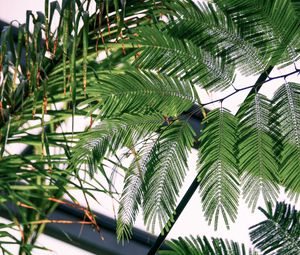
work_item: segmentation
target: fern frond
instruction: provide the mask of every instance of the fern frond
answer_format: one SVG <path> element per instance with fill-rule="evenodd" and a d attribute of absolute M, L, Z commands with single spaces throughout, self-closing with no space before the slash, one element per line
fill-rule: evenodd
<path fill-rule="evenodd" d="M 199 165 L 199 174 L 198 178 L 203 206 L 204 214 L 210 225 L 213 219 L 214 221 L 214 225 L 216 230 L 219 219 L 219 215 L 221 214 L 227 227 L 229 227 L 228 218 L 232 221 L 236 220 L 239 194 L 239 182 L 236 155 L 236 118 L 225 109 L 217 109 L 210 112 L 207 117 L 203 122 L 204 127 L 203 132 L 200 138 Z"/>
<path fill-rule="evenodd" d="M 174 11 L 176 17 L 175 21 L 169 24 L 169 33 L 176 38 L 183 38 L 192 41 L 195 45 L 211 52 L 217 56 L 221 56 L 225 61 L 225 63 L 233 65 L 241 70 L 245 75 L 261 72 L 266 68 L 270 55 L 267 51 L 269 40 L 266 39 L 261 31 L 252 31 L 251 34 L 247 34 L 223 12 L 214 4 L 204 2 L 197 4 L 189 0 L 182 0 L 170 4 L 169 8 Z"/>
<path fill-rule="evenodd" d="M 128 170 L 128 172 L 125 179 L 119 206 L 117 222 L 117 238 L 123 242 L 125 238 L 128 240 L 131 238 L 133 225 L 135 222 L 141 203 L 141 199 L 143 195 L 142 190 L 143 176 L 141 176 L 136 166 L 131 165 Z"/>
<path fill-rule="evenodd" d="M 126 71 L 125 73 L 119 74 L 103 74 L 96 83 L 87 90 L 91 95 L 90 103 L 92 100 L 100 102 L 101 114 L 102 117 L 115 116 L 121 113 L 127 112 L 132 114 L 137 113 L 146 113 L 151 109 L 169 116 L 176 116 L 191 107 L 194 101 L 194 95 L 189 81 L 181 81 L 175 78 L 169 77 L 165 75 L 157 74 L 150 72 Z"/>
<path fill-rule="evenodd" d="M 97 171 L 97 164 L 103 159 L 105 155 L 109 156 L 112 153 L 123 147 L 128 146 L 132 144 L 132 140 L 137 141 L 144 136 L 157 130 L 165 122 L 162 116 L 158 114 L 148 115 L 131 115 L 125 114 L 119 118 L 105 120 L 97 127 L 88 132 L 81 134 L 78 142 L 73 150 L 73 156 L 71 161 L 74 166 L 79 166 L 82 164 L 88 164 L 90 175 L 93 176 L 93 173 Z"/>
<path fill-rule="evenodd" d="M 271 204 L 268 205 L 267 211 L 261 208 L 258 209 L 266 216 L 267 220 L 263 221 L 256 225 L 250 227 L 251 232 L 250 233 L 251 240 L 256 248 L 260 249 L 265 255 L 270 254 L 291 255 L 300 254 L 300 213 L 289 205 L 285 203 L 281 202 L 282 203 L 277 203 L 274 212 L 272 212 Z"/>
<path fill-rule="evenodd" d="M 261 194 L 266 202 L 273 202 L 277 199 L 279 192 L 279 174 L 277 161 L 273 151 L 273 139 L 269 124 L 270 112 L 270 102 L 266 97 L 260 94 L 254 94 L 245 101 L 241 107 L 238 116 L 239 122 L 238 126 L 239 136 L 238 149 L 239 147 L 239 164 L 241 172 L 243 195 L 249 205 L 254 211 L 259 197 Z"/>
<path fill-rule="evenodd" d="M 225 89 L 230 85 L 233 79 L 233 70 L 229 66 L 225 66 L 222 58 L 215 56 L 208 51 L 206 51 L 195 45 L 193 42 L 172 37 L 169 33 L 152 28 L 138 30 L 139 35 L 135 41 L 139 46 L 140 56 L 136 58 L 134 63 L 138 68 L 154 70 L 161 73 L 165 73 L 166 75 L 179 77 L 182 79 L 188 79 L 195 83 L 198 83 L 206 89 L 215 90 Z"/>
<path fill-rule="evenodd" d="M 145 189 L 143 204 L 144 218 L 147 225 L 154 233 L 154 229 L 157 223 L 162 230 L 174 212 L 179 191 L 184 179 L 187 168 L 187 154 L 193 144 L 195 133 L 187 121 L 179 121 L 171 124 L 161 133 L 151 152 L 151 156 L 147 164 L 147 170 L 145 176 L 144 191 Z"/>
<path fill-rule="evenodd" d="M 241 27 L 245 32 L 260 29 L 260 31 L 264 31 L 265 37 L 269 37 L 269 43 L 272 56 L 270 63 L 272 66 L 285 62 L 288 64 L 292 63 L 298 59 L 300 54 L 296 53 L 300 46 L 299 41 L 300 32 L 299 25 L 299 19 L 295 7 L 290 0 L 281 0 L 267 1 L 253 0 L 240 1 L 232 0 L 215 0 L 220 9 L 229 15 L 233 21 Z"/>
<path fill-rule="evenodd" d="M 142 149 L 134 159 L 129 168 L 124 181 L 124 185 L 120 201 L 118 213 L 117 226 L 117 238 L 122 241 L 125 239 L 129 239 L 132 235 L 132 229 L 141 205 L 142 199 L 144 196 L 144 191 L 143 187 L 144 185 L 145 173 L 147 169 L 147 165 L 153 153 L 153 148 L 158 138 L 158 133 L 154 139 L 150 139 L 144 144 Z"/>
<path fill-rule="evenodd" d="M 207 237 L 198 237 L 200 236 L 195 237 L 191 236 L 191 237 L 180 238 L 177 240 L 173 240 L 166 242 L 171 249 L 172 250 L 161 250 L 158 254 L 165 255 L 228 255 L 226 254 L 235 255 L 257 255 L 257 253 L 250 249 L 247 251 L 244 244 L 239 244 L 235 242 L 221 239 L 222 238 L 212 238 L 210 242 Z"/>
<path fill-rule="evenodd" d="M 280 125 L 280 129 L 282 136 L 282 144 L 283 148 L 281 153 L 280 172 L 281 177 L 283 186 L 288 190 L 290 195 L 293 196 L 294 195 L 299 196 L 300 190 L 300 171 L 299 173 L 300 165 L 300 85 L 296 83 L 286 83 L 279 88 L 276 92 L 273 99 L 274 103 L 273 111 L 278 115 L 278 122 Z"/>
<path fill-rule="evenodd" d="M 143 206 L 145 221 L 149 227 L 151 226 L 153 232 L 157 222 L 162 229 L 174 210 L 179 189 L 182 183 L 186 169 L 187 150 L 191 147 L 194 140 L 194 132 L 186 121 L 179 122 L 175 121 L 164 127 L 160 134 L 157 134 L 155 138 L 148 139 L 136 156 L 129 168 L 125 178 L 125 182 L 120 201 L 120 205 L 118 213 L 117 229 L 118 239 L 121 240 L 130 238 L 133 225 L 140 207 Z"/>

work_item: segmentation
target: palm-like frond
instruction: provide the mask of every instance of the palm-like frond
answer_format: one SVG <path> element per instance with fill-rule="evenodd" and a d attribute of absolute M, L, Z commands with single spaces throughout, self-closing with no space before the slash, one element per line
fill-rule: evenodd
<path fill-rule="evenodd" d="M 104 43 L 98 47 L 102 50 L 106 48 L 106 42 L 118 36 L 123 28 L 122 22 L 125 12 L 123 4 L 123 15 L 119 13 L 118 1 L 95 1 L 97 6 L 94 14 L 90 17 L 85 10 L 91 1 L 75 1 L 65 0 L 61 6 L 56 2 L 45 7 L 45 14 L 34 15 L 28 11 L 26 24 L 19 27 L 17 42 L 13 40 L 12 26 L 6 27 L 1 33 L 0 60 L 0 81 L 1 85 L 0 108 L 0 141 L 1 145 L 0 159 L 0 210 L 7 209 L 12 221 L 15 215 L 6 207 L 6 203 L 15 204 L 21 216 L 20 221 L 12 225 L 19 224 L 24 234 L 24 240 L 13 239 L 12 241 L 20 245 L 20 254 L 31 254 L 34 245 L 29 244 L 35 242 L 45 224 L 33 225 L 27 224 L 32 221 L 45 218 L 48 213 L 55 208 L 55 203 L 48 200 L 48 198 L 59 198 L 68 193 L 67 186 L 75 187 L 93 197 L 93 195 L 71 181 L 74 176 L 73 169 L 68 167 L 70 154 L 69 147 L 74 145 L 76 134 L 65 134 L 61 125 L 67 118 L 72 117 L 74 122 L 75 115 L 87 115 L 86 111 L 80 111 L 75 108 L 78 102 L 85 98 L 86 82 L 92 82 L 89 78 L 89 72 L 95 64 L 94 60 L 97 55 L 94 35 Z M 145 17 L 150 11 L 153 16 L 153 2 L 146 1 L 139 5 L 135 5 L 128 9 L 128 13 L 136 15 L 141 14 Z M 30 146 L 20 155 L 10 155 L 8 148 L 11 144 L 21 143 Z M 151 129 L 156 130 L 165 122 L 161 113 L 159 123 L 154 127 L 151 121 L 144 125 Z M 54 29 L 52 24 L 54 13 L 59 15 L 59 25 Z M 109 67 L 116 66 L 122 62 L 119 58 L 111 58 L 114 63 Z M 134 25 L 139 21 L 134 18 L 130 17 L 127 24 Z M 136 127 L 136 133 L 128 131 L 132 137 L 143 127 Z M 1 236 L 8 234 L 1 225 Z M 182 108 L 178 107 L 179 111 L 189 108 L 186 103 Z M 35 128 L 39 130 L 35 136 L 31 133 Z M 99 70 L 108 69 L 107 65 L 103 65 Z M 79 22 L 83 21 L 84 26 L 80 29 Z M 33 118 L 36 122 L 34 126 L 30 126 Z M 169 112 L 174 113 L 174 107 L 170 107 Z M 59 149 L 60 153 L 52 152 Z M 129 4 L 134 1 L 126 0 Z M 111 146 L 106 144 L 112 152 Z M 49 5 L 49 0 L 44 2 Z M 33 27 L 33 33 L 29 32 Z M 144 120 L 148 117 L 143 116 Z"/>
<path fill-rule="evenodd" d="M 238 144 L 239 150 L 239 162 L 242 178 L 243 194 L 252 210 L 256 209 L 257 200 L 261 194 L 264 198 L 265 202 L 274 202 L 278 196 L 279 190 L 279 177 L 277 161 L 273 151 L 273 141 L 269 123 L 270 113 L 270 102 L 266 97 L 260 94 L 255 94 L 248 98 L 241 107 L 238 115 L 239 121 L 238 127 L 239 133 L 239 140 Z"/>
<path fill-rule="evenodd" d="M 174 211 L 177 196 L 185 175 L 187 167 L 187 152 L 191 147 L 194 140 L 194 132 L 186 121 L 176 121 L 171 123 L 162 129 L 160 134 L 156 134 L 155 138 L 148 139 L 146 143 L 133 161 L 126 174 L 124 186 L 120 202 L 118 217 L 118 233 L 119 239 L 130 236 L 132 227 L 140 206 L 143 208 L 145 222 L 152 231 L 157 224 L 162 229 Z"/>
<path fill-rule="evenodd" d="M 157 222 L 161 230 L 168 221 L 169 217 L 171 217 L 174 211 L 180 187 L 181 187 L 187 170 L 187 163 L 188 153 L 194 141 L 194 132 L 189 124 L 185 121 L 180 121 L 171 124 L 164 130 L 155 144 L 151 152 L 149 160 L 146 165 L 147 169 L 145 174 L 143 208 L 145 222 L 153 232 Z"/>
<path fill-rule="evenodd" d="M 280 172 L 283 184 L 286 189 L 290 191 L 290 195 L 294 195 L 300 192 L 300 178 L 299 174 L 300 164 L 300 85 L 295 83 L 286 83 L 279 88 L 275 94 L 273 99 L 274 103 L 273 111 L 278 115 L 278 122 L 280 125 L 280 129 L 282 137 L 282 144 L 283 148 L 281 153 Z"/>
<path fill-rule="evenodd" d="M 199 174 L 198 179 L 200 183 L 200 189 L 204 213 L 207 220 L 210 224 L 214 219 L 215 227 L 217 229 L 218 220 L 221 213 L 228 228 L 229 226 L 228 218 L 232 221 L 236 219 L 239 194 L 239 183 L 236 154 L 236 118 L 225 109 L 217 109 L 210 112 L 203 123 L 204 127 L 203 132 L 200 138 L 199 167 Z"/>
<path fill-rule="evenodd" d="M 299 38 L 300 34 L 299 25 L 299 21 L 296 9 L 292 2 L 288 0 L 262 1 L 258 0 L 254 1 L 250 0 L 245 1 L 229 0 L 216 0 L 217 5 L 226 13 L 230 16 L 233 21 L 241 26 L 246 31 L 255 31 L 257 28 L 264 31 L 265 36 L 269 37 L 272 50 L 273 47 L 272 58 L 269 64 L 274 65 L 288 61 L 288 63 L 292 63 L 298 58 L 298 54 L 296 54 L 296 50 L 299 49 Z"/>
<path fill-rule="evenodd" d="M 96 11 L 91 15 L 87 12 L 90 1 L 78 1 L 65 0 L 61 6 L 56 2 L 45 8 L 45 15 L 40 13 L 36 16 L 28 12 L 26 24 L 19 27 L 17 42 L 13 42 L 11 27 L 5 28 L 1 35 L 0 62 L 1 71 L 0 102 L 0 159 L 0 205 L 2 210 L 7 202 L 19 205 L 20 221 L 13 224 L 23 226 L 25 248 L 19 252 L 29 254 L 32 249 L 28 242 L 34 243 L 44 225 L 32 226 L 27 223 L 44 217 L 55 208 L 55 203 L 49 202 L 48 198 L 59 198 L 68 193 L 67 186 L 78 187 L 70 179 L 79 173 L 72 167 L 88 164 L 91 177 L 101 165 L 103 159 L 123 147 L 133 148 L 139 140 L 143 142 L 126 174 L 118 218 L 118 238 L 129 237 L 139 208 L 144 208 L 145 223 L 151 228 L 158 224 L 162 227 L 172 215 L 186 169 L 187 152 L 193 141 L 193 133 L 188 124 L 178 118 L 181 113 L 189 109 L 196 99 L 194 83 L 211 90 L 224 89 L 231 84 L 236 68 L 242 68 L 246 74 L 262 71 L 269 65 L 296 60 L 299 49 L 299 10 L 297 1 L 287 0 L 257 1 L 218 0 L 217 5 L 211 4 L 195 5 L 191 0 L 169 1 L 143 1 L 137 5 L 134 0 L 127 0 L 127 9 L 116 0 L 96 1 Z M 239 192 L 236 156 L 236 119 L 223 109 L 211 112 L 204 122 L 205 127 L 201 140 L 199 182 L 205 215 L 208 220 L 217 222 L 221 213 L 226 223 L 235 219 Z M 275 96 L 274 102 L 283 131 L 281 162 L 283 183 L 293 194 L 299 192 L 299 165 L 298 122 L 299 88 L 290 84 Z M 275 164 L 270 155 L 270 134 L 257 131 L 256 123 L 248 122 L 248 118 L 267 114 L 266 100 L 259 96 L 262 106 L 259 113 L 253 105 L 249 106 L 254 112 L 244 109 L 240 129 L 245 138 L 256 128 L 256 139 L 265 141 L 268 146 L 265 156 L 268 166 Z M 102 122 L 99 127 L 78 136 L 74 133 L 75 114 L 98 116 Z M 207 253 L 238 252 L 237 246 L 218 240 L 209 245 L 207 239 L 200 248 Z M 252 158 L 243 143 L 240 147 L 243 170 L 251 172 L 254 180 L 261 173 L 249 162 Z M 10 155 L 6 147 L 17 142 L 32 146 L 24 155 Z M 59 135 L 57 127 L 69 116 L 73 121 L 72 132 Z M 265 196 L 269 199 L 278 187 L 270 187 L 271 173 L 269 167 L 267 173 L 259 176 L 267 180 Z M 54 13 L 59 15 L 59 26 L 53 30 L 52 22 Z M 106 53 L 106 57 L 100 64 L 95 61 L 99 51 Z M 161 12 L 169 19 L 169 24 L 158 21 Z M 32 118 L 39 122 L 33 127 L 25 127 Z M 255 185 L 249 175 L 244 188 Z M 35 136 L 29 132 L 38 127 L 42 131 Z M 84 110 L 75 109 L 81 101 Z M 132 68 L 125 70 L 133 63 L 139 70 Z M 10 237 L 4 229 L 0 234 Z M 152 134 L 156 138 L 145 142 Z M 60 153 L 52 153 L 51 149 L 58 149 Z M 22 55 L 25 51 L 25 60 L 22 64 Z M 61 109 L 57 110 L 57 103 L 61 103 Z M 81 185 L 82 192 L 88 193 Z M 20 244 L 18 239 L 11 240 Z M 284 100 L 290 104 L 284 106 Z M 11 212 L 11 220 L 15 217 Z"/>
<path fill-rule="evenodd" d="M 15 246 L 17 245 L 23 249 L 27 254 L 31 254 L 32 249 L 39 250 L 44 250 L 49 251 L 46 247 L 42 247 L 34 244 L 25 244 L 17 237 L 16 232 L 21 231 L 15 226 L 14 222 L 9 224 L 0 223 L 0 248 L 1 254 L 6 255 L 14 255 L 11 251 L 11 246 Z M 9 227 L 11 231 L 6 231 Z"/>
<path fill-rule="evenodd" d="M 228 255 L 226 254 L 235 255 L 256 255 L 257 253 L 249 248 L 248 252 L 244 244 L 239 244 L 235 242 L 221 239 L 222 238 L 213 238 L 210 242 L 207 237 L 202 237 L 196 236 L 198 237 L 193 237 L 179 238 L 178 240 L 174 240 L 167 242 L 167 243 L 171 250 L 163 250 L 158 253 L 164 255 Z"/>
<path fill-rule="evenodd" d="M 147 170 L 147 165 L 153 153 L 153 148 L 158 138 L 158 134 L 156 134 L 154 138 L 148 140 L 143 146 L 142 150 L 138 152 L 138 155 L 135 155 L 134 159 L 127 171 L 124 182 L 124 186 L 123 188 L 119 206 L 117 224 L 117 232 L 118 240 L 128 239 L 131 237 L 133 225 L 142 203 L 142 199 L 144 196 L 144 188 L 143 190 L 145 174 Z"/>
<path fill-rule="evenodd" d="M 219 89 L 224 89 L 230 85 L 233 79 L 233 71 L 231 67 L 224 65 L 222 58 L 216 57 L 208 51 L 204 50 L 197 46 L 191 41 L 180 39 L 173 37 L 168 33 L 152 28 L 153 29 L 146 28 L 148 29 L 139 29 L 137 38 L 133 41 L 139 45 L 139 54 L 134 63 L 137 67 L 144 69 L 149 69 L 169 75 L 179 77 L 183 79 L 188 79 L 195 83 L 199 84 L 205 88 L 214 90 Z"/>
<path fill-rule="evenodd" d="M 120 200 L 120 205 L 118 213 L 117 226 L 117 236 L 118 240 L 130 239 L 132 235 L 132 231 L 133 225 L 135 221 L 140 208 L 142 193 L 142 176 L 139 175 L 139 172 L 134 171 L 129 168 L 129 174 L 125 177 L 124 186 L 122 193 L 122 196 Z"/>
<path fill-rule="evenodd" d="M 101 109 L 100 115 L 104 117 L 115 116 L 124 112 L 137 113 L 142 113 L 146 114 L 152 111 L 160 112 L 165 115 L 170 116 L 176 116 L 189 109 L 192 105 L 194 101 L 194 95 L 190 81 L 182 81 L 176 78 L 169 77 L 165 75 L 157 74 L 149 72 L 128 71 L 122 74 L 106 74 L 99 77 L 98 83 L 93 84 L 88 90 L 88 93 L 90 93 L 91 97 L 88 101 L 99 101 L 98 105 Z"/>
<path fill-rule="evenodd" d="M 251 227 L 250 237 L 254 245 L 264 253 L 262 254 L 272 254 L 289 255 L 300 254 L 300 213 L 289 205 L 282 203 L 277 203 L 273 213 L 272 210 L 271 204 L 268 205 L 268 209 L 267 211 L 261 208 L 258 209 L 266 216 L 267 220 L 263 221 L 258 224 Z"/>
<path fill-rule="evenodd" d="M 132 141 L 137 141 L 148 134 L 158 130 L 164 122 L 163 116 L 156 114 L 147 116 L 143 115 L 130 115 L 126 114 L 120 118 L 110 119 L 104 121 L 97 127 L 79 136 L 79 140 L 73 151 L 72 164 L 76 166 L 83 164 L 88 164 L 91 177 L 97 169 L 97 166 L 106 155 L 110 155 L 123 147 L 131 147 Z"/>
<path fill-rule="evenodd" d="M 220 9 L 214 4 L 205 2 L 197 4 L 189 0 L 183 0 L 170 4 L 170 8 L 174 11 L 176 17 L 175 21 L 169 24 L 169 33 L 176 38 L 184 38 L 192 41 L 195 45 L 211 52 L 215 55 L 223 58 L 227 64 L 233 65 L 241 70 L 246 74 L 252 74 L 264 70 L 269 60 L 268 47 L 270 48 L 269 39 L 266 39 L 261 31 L 253 31 L 246 33 L 243 30 L 239 25 L 235 23 Z"/>

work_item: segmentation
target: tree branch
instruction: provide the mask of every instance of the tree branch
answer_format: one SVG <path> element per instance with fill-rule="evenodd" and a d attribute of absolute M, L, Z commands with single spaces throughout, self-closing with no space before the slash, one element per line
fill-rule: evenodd
<path fill-rule="evenodd" d="M 186 192 L 176 208 L 173 214 L 174 215 L 169 218 L 169 220 L 157 238 L 155 242 L 150 249 L 147 255 L 155 255 L 164 241 L 170 231 L 175 224 L 177 220 L 195 192 L 199 186 L 198 175 L 197 175 Z M 282 77 L 277 76 L 279 77 L 270 78 L 269 75 L 273 69 L 274 68 L 273 66 L 269 66 L 266 71 L 261 74 L 253 86 L 249 86 L 247 89 L 252 88 L 247 97 L 248 98 L 253 94 L 255 93 L 261 88 L 263 84 L 270 81 L 271 80 L 282 78 Z M 299 72 L 300 71 L 296 69 L 295 73 Z M 236 90 L 232 95 L 238 92 Z M 245 89 L 247 88 L 243 88 L 243 90 Z M 230 96 L 228 94 L 228 96 L 226 98 Z M 219 101 L 221 100 L 216 100 Z"/>
<path fill-rule="evenodd" d="M 285 79 L 290 76 L 298 73 L 298 74 L 300 73 L 300 69 L 297 69 L 296 67 L 295 71 L 282 75 L 277 76 L 273 77 L 269 77 L 268 75 L 265 75 L 265 79 L 267 80 L 261 81 L 260 82 L 258 78 L 257 82 L 254 85 L 246 86 L 239 89 L 236 89 L 235 87 L 235 91 L 221 98 L 211 101 L 202 104 L 202 106 L 206 106 L 214 103 L 221 102 L 222 102 L 228 98 L 239 92 L 244 90 L 251 89 L 247 97 L 251 95 L 257 91 L 262 87 L 262 85 L 274 80 L 283 78 Z M 266 73 L 268 71 L 267 69 Z"/>

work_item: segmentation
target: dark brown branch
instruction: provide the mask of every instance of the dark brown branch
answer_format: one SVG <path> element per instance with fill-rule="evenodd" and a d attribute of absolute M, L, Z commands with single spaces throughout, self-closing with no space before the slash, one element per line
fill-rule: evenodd
<path fill-rule="evenodd" d="M 223 102 L 223 101 L 239 92 L 244 90 L 251 89 L 248 96 L 251 95 L 257 91 L 262 87 L 262 85 L 274 80 L 283 78 L 285 79 L 290 76 L 295 74 L 300 73 L 300 69 L 296 69 L 295 71 L 283 75 L 272 77 L 267 76 L 269 75 L 264 75 L 266 76 L 266 80 L 264 81 L 258 81 L 253 85 L 248 86 L 241 88 L 237 89 L 235 88 L 234 87 L 235 91 L 227 95 L 222 98 L 217 99 L 206 103 L 203 103 L 202 106 L 206 106 L 211 104 L 219 102 Z M 268 71 L 267 69 L 266 73 Z"/>

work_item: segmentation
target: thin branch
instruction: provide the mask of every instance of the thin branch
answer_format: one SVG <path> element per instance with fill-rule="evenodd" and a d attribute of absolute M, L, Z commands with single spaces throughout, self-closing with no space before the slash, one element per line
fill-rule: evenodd
<path fill-rule="evenodd" d="M 252 89 L 249 94 L 249 95 L 254 93 L 256 91 L 254 90 L 259 90 L 262 86 L 263 85 L 269 82 L 277 79 L 281 79 L 281 78 L 285 79 L 290 76 L 295 74 L 300 73 L 300 69 L 296 69 L 295 71 L 282 75 L 277 76 L 273 77 L 269 77 L 267 74 L 266 77 L 268 77 L 267 80 L 259 82 L 257 82 L 253 85 L 243 87 L 238 89 L 234 87 L 234 89 L 235 91 L 221 98 L 211 101 L 202 104 L 202 106 L 205 106 L 219 102 L 222 102 L 228 98 L 244 90 L 251 89 Z"/>
<path fill-rule="evenodd" d="M 195 192 L 199 186 L 198 175 L 197 175 L 191 184 L 176 208 L 173 214 L 169 219 L 169 220 L 152 246 L 147 254 L 148 255 L 155 255 L 164 241 L 170 231 L 175 224 L 177 220 Z M 273 69 L 275 67 L 271 66 L 265 71 L 265 72 L 261 74 L 254 85 L 249 87 L 249 88 L 253 88 L 252 89 L 248 95 L 247 98 L 260 89 L 264 83 L 271 81 L 272 80 L 281 78 L 283 77 L 277 76 L 279 77 L 270 78 L 269 75 Z M 216 102 L 221 101 L 221 102 L 225 99 L 220 99 Z M 298 71 L 300 70 L 296 69 L 295 73 L 300 72 Z M 236 93 L 238 92 L 233 92 Z"/>
<path fill-rule="evenodd" d="M 189 188 L 174 211 L 173 215 L 166 224 L 165 226 L 147 254 L 148 255 L 155 255 L 158 250 L 164 241 L 170 231 L 174 225 L 189 201 L 197 189 L 199 185 L 198 178 L 198 174 L 195 179 L 193 181 Z"/>

